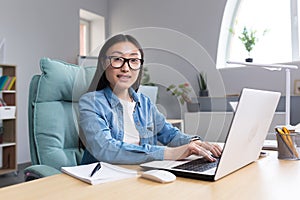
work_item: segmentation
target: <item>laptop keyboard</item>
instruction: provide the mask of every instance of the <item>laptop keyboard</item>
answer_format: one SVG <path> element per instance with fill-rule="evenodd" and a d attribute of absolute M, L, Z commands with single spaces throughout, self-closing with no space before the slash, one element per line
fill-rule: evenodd
<path fill-rule="evenodd" d="M 215 158 L 218 159 L 214 162 L 210 162 L 206 160 L 206 159 L 202 157 L 180 165 L 173 168 L 176 169 L 181 169 L 190 171 L 201 172 L 208 170 L 212 168 L 216 167 L 219 161 L 219 158 Z"/>

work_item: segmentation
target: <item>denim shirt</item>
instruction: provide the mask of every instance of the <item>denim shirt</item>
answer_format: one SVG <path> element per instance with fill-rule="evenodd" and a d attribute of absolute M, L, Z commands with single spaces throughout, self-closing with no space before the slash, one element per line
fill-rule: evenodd
<path fill-rule="evenodd" d="M 158 110 L 155 105 L 151 103 L 150 99 L 141 93 L 137 93 L 130 87 L 130 93 L 133 99 L 136 103 L 135 109 L 133 113 L 133 117 L 136 129 L 138 130 L 140 138 L 140 144 L 138 145 L 123 142 L 124 132 L 123 108 L 118 98 L 109 87 L 102 90 L 86 93 L 79 99 L 79 124 L 83 132 L 83 140 L 87 150 L 96 160 L 116 164 L 137 164 L 154 160 L 164 160 L 164 155 L 165 145 L 171 147 L 179 146 L 189 143 L 191 136 L 183 133 L 177 128 L 172 126 Z"/>

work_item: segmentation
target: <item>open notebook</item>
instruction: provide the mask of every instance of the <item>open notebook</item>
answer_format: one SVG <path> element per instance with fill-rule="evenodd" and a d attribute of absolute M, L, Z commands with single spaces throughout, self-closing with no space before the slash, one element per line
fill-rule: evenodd
<path fill-rule="evenodd" d="M 62 167 L 61 170 L 62 172 L 67 174 L 80 180 L 88 183 L 93 185 L 108 182 L 127 178 L 136 177 L 137 175 L 137 171 L 131 170 L 117 166 L 103 162 L 100 162 L 101 166 L 101 167 L 91 178 L 91 173 L 98 163 L 94 163 L 85 165 L 74 166 L 70 167 Z"/>

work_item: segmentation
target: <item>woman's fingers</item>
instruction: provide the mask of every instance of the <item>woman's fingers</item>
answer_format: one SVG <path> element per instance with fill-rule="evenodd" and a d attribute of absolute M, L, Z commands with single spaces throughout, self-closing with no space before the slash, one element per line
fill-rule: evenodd
<path fill-rule="evenodd" d="M 209 151 L 205 148 L 199 145 L 194 143 L 192 147 L 194 148 L 191 149 L 193 154 L 197 155 L 202 156 L 207 159 L 207 160 L 213 162 L 217 160 L 213 157 L 212 156 L 210 151 Z"/>
<path fill-rule="evenodd" d="M 192 142 L 196 145 L 204 149 L 200 152 L 205 152 L 205 155 L 202 155 L 208 158 L 213 158 L 211 155 L 211 154 L 216 157 L 219 157 L 222 153 L 222 148 L 217 144 L 199 141 L 194 141 L 196 142 Z M 210 156 L 205 156 L 208 155 Z M 197 155 L 199 155 L 198 153 Z M 208 159 L 210 160 L 212 159 Z"/>
<path fill-rule="evenodd" d="M 219 157 L 222 153 L 222 148 L 217 144 L 211 144 L 211 147 L 210 145 L 209 150 L 214 156 Z"/>
<path fill-rule="evenodd" d="M 218 157 L 219 156 L 221 155 L 222 151 L 222 149 L 218 144 L 206 142 L 202 142 L 200 143 L 201 144 L 197 143 L 201 146 L 212 153 L 213 155 Z"/>
<path fill-rule="evenodd" d="M 202 156 L 207 159 L 207 160 L 212 162 L 217 160 L 212 156 L 218 157 L 222 154 L 222 149 L 219 145 L 215 144 L 211 144 L 207 142 L 196 141 L 189 143 L 189 144 L 173 148 L 166 148 L 164 156 L 165 156 L 165 159 L 172 160 L 180 160 L 185 158 L 193 154 L 196 155 Z"/>

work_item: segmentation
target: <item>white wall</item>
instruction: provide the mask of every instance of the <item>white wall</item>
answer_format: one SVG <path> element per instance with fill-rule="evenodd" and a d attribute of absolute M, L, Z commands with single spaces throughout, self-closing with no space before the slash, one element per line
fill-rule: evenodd
<path fill-rule="evenodd" d="M 0 37 L 6 37 L 6 63 L 17 65 L 17 113 L 18 117 L 17 124 L 17 149 L 18 163 L 28 162 L 30 160 L 27 118 L 28 96 L 29 85 L 32 75 L 40 73 L 39 66 L 39 59 L 42 57 L 47 57 L 64 60 L 68 62 L 75 63 L 79 52 L 79 9 L 81 8 L 106 17 L 107 15 L 107 0 L 40 0 L 0 0 Z"/>
<path fill-rule="evenodd" d="M 186 79 L 180 77 L 175 78 L 171 72 L 166 76 L 164 76 L 164 82 L 169 82 L 176 83 L 184 80 L 189 81 L 195 92 L 199 92 L 195 74 L 196 69 L 207 71 L 208 75 L 209 88 L 212 96 L 221 96 L 225 94 L 238 94 L 244 86 L 279 91 L 285 94 L 285 77 L 284 72 L 271 72 L 255 68 L 251 69 L 244 69 L 240 68 L 215 70 L 215 64 L 217 57 L 217 53 L 220 29 L 224 9 L 226 4 L 226 0 L 191 0 L 187 1 L 177 0 L 167 0 L 163 1 L 157 0 L 146 1 L 134 0 L 115 0 L 109 2 L 110 34 L 115 34 L 121 31 L 131 33 L 141 41 L 142 45 L 150 43 L 157 41 L 160 45 L 155 45 L 150 47 L 150 57 L 148 52 L 146 52 L 146 62 L 155 63 L 159 63 L 163 67 L 167 66 L 171 69 L 181 72 L 182 76 L 187 77 Z M 300 69 L 292 71 L 291 93 L 293 94 L 294 88 L 294 79 L 300 79 Z M 159 28 L 167 28 L 170 34 L 163 35 L 165 31 L 159 31 Z M 170 43 L 169 40 L 173 41 L 173 46 L 168 44 L 167 48 L 161 49 L 156 47 L 165 47 L 165 43 Z M 203 47 L 202 51 L 196 48 L 192 45 L 197 45 Z M 195 43 L 187 45 L 191 40 Z M 152 76 L 159 76 L 159 74 L 152 74 Z M 152 33 L 155 28 L 157 33 Z M 180 34 L 186 37 L 179 37 Z M 211 63 L 206 61 L 210 59 Z M 182 49 L 181 53 L 178 49 Z"/>
<path fill-rule="evenodd" d="M 198 94 L 198 88 L 197 77 L 198 71 L 207 71 L 209 78 L 209 85 L 212 96 L 221 96 L 225 95 L 224 85 L 220 74 L 216 69 L 215 64 L 219 33 L 226 0 L 203 0 L 205 1 L 193 0 L 186 1 L 178 0 L 166 0 L 162 1 L 158 0 L 145 1 L 135 0 L 115 0 L 109 2 L 109 32 L 111 35 L 123 32 L 130 34 L 136 37 L 146 49 L 145 58 L 145 62 L 149 67 L 149 71 L 155 72 L 149 76 L 162 86 L 167 87 L 171 84 L 177 84 L 188 81 L 194 90 L 192 94 Z M 168 112 L 166 117 L 180 117 L 185 109 L 185 105 L 178 111 L 179 104 L 170 104 L 168 99 L 164 99 L 164 94 L 159 94 L 158 102 L 162 104 Z M 159 70 L 151 70 L 152 67 Z"/>
<path fill-rule="evenodd" d="M 115 0 L 113 1 L 109 1 L 109 7 L 110 31 L 112 34 L 135 28 L 149 27 L 160 27 L 172 29 L 178 31 L 187 35 L 195 40 L 205 48 L 215 61 L 216 56 L 220 27 L 226 0 L 191 0 L 187 1 L 177 0 L 153 0 L 149 1 L 145 0 Z M 178 46 L 181 46 L 179 42 Z"/>

